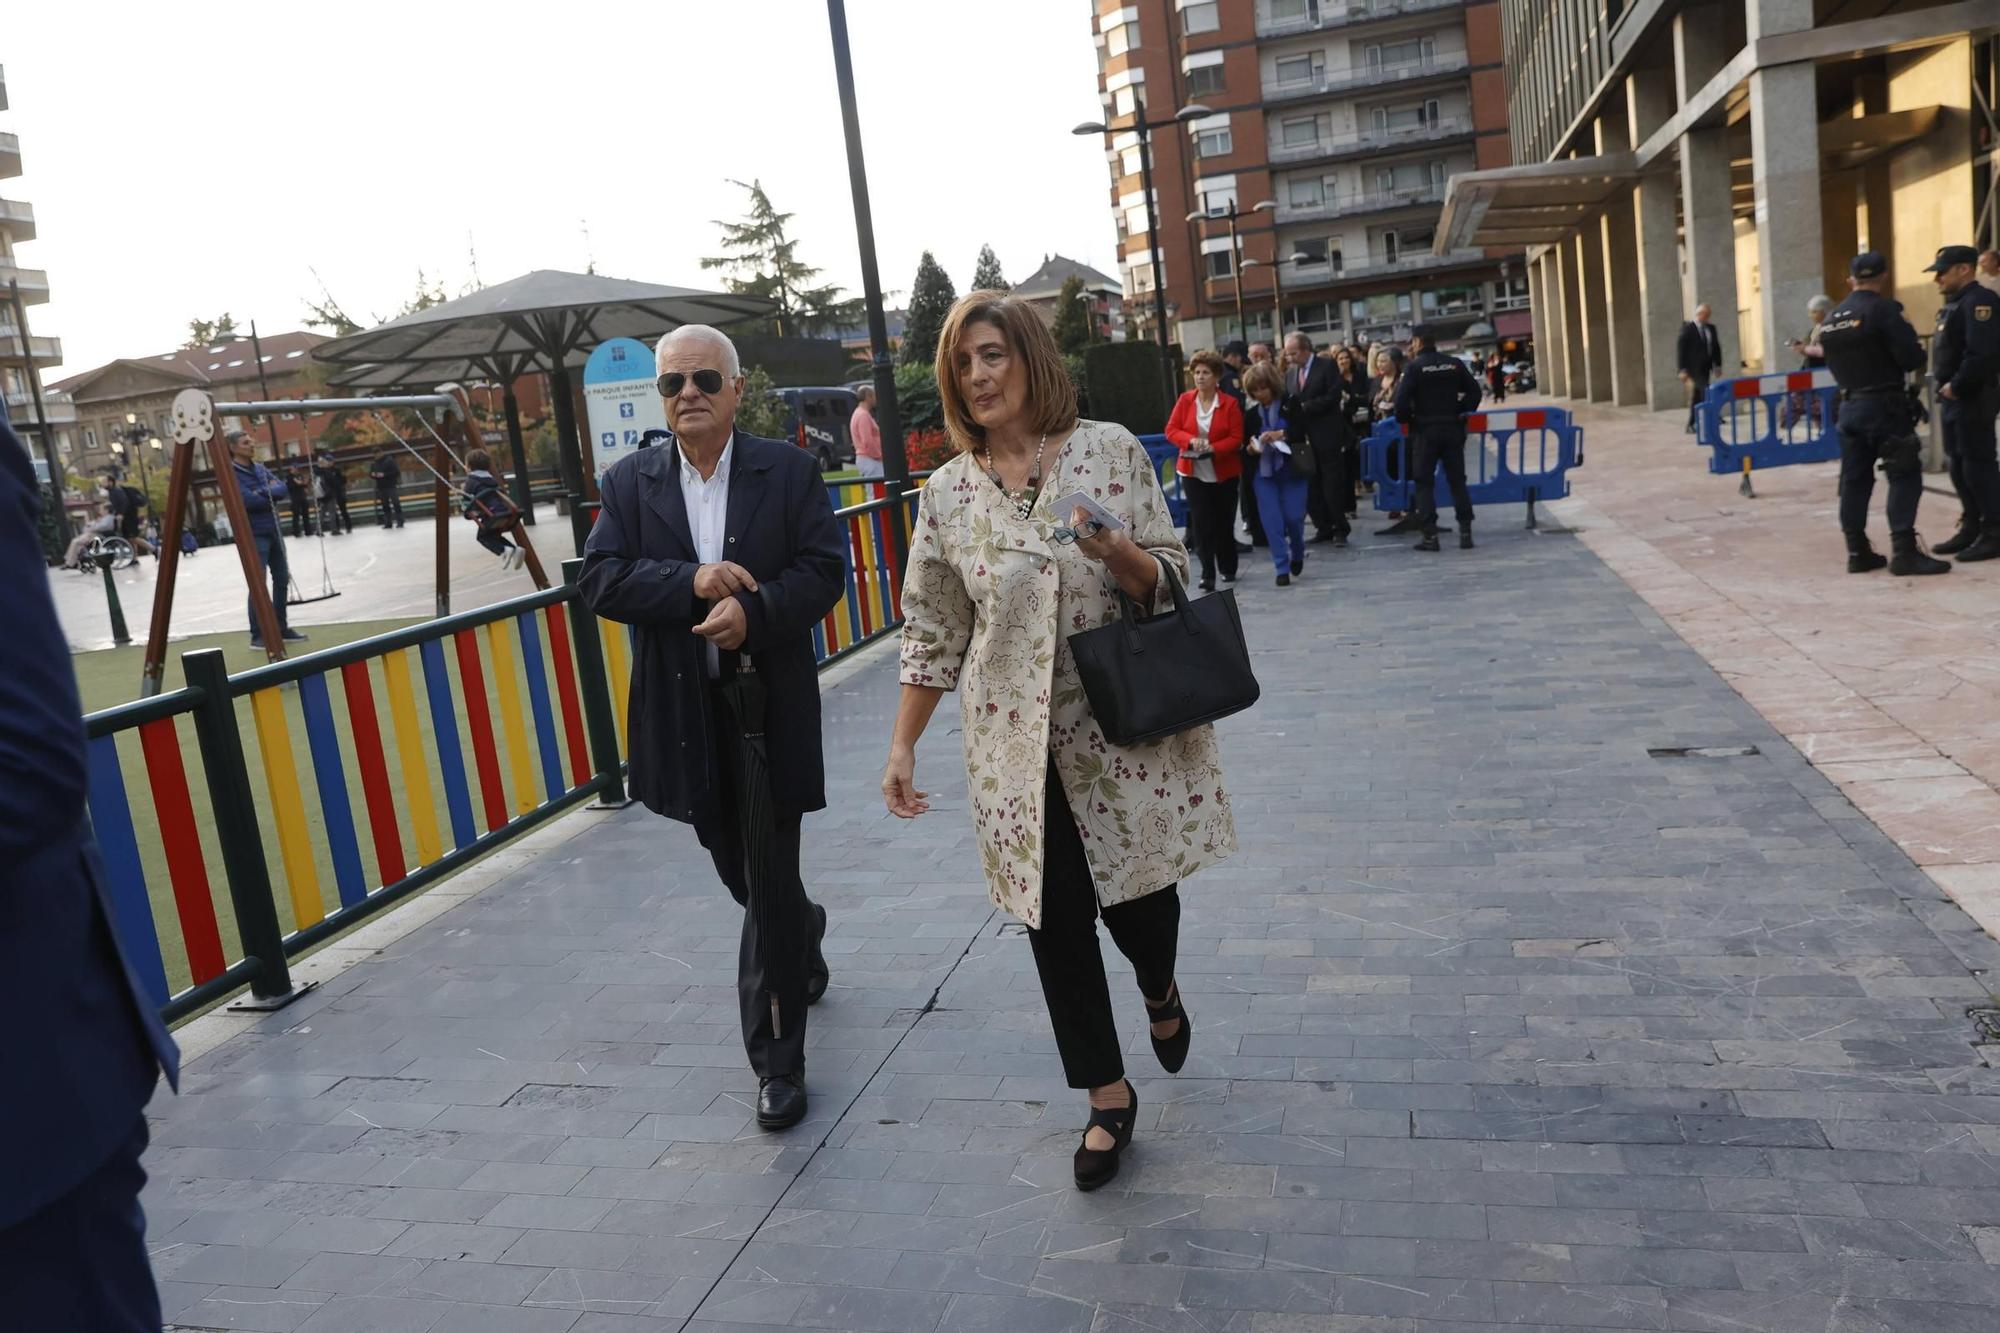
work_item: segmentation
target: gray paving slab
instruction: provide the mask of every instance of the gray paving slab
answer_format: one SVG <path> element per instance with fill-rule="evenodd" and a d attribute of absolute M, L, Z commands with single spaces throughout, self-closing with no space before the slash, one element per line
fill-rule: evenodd
<path fill-rule="evenodd" d="M 832 990 L 811 1019 L 812 1118 L 780 1136 L 756 1130 L 733 1006 L 737 916 L 689 831 L 635 809 L 534 863 L 191 1066 L 185 1096 L 157 1101 L 147 1201 L 169 1318 L 179 1328 L 650 1331 L 1190 1330 L 1859 1329 L 1988 1330 L 2000 1286 L 2000 1083 L 1964 1013 L 1985 998 L 1993 944 L 1573 537 L 1491 524 L 1478 551 L 1421 558 L 1388 541 L 1316 554 L 1303 581 L 1279 591 L 1251 558 L 1240 593 L 1265 698 L 1221 728 L 1242 853 L 1186 886 L 1180 976 L 1197 1034 L 1179 1078 L 1154 1064 L 1128 969 L 1106 950 L 1142 1114 L 1122 1179 L 1086 1197 L 1067 1180 L 1082 1103 L 1063 1083 L 1025 939 L 987 904 L 977 870 L 949 706 L 919 757 L 937 808 L 914 826 L 888 819 L 873 795 L 897 687 L 886 654 L 826 692 L 831 809 L 808 820 L 806 879 L 831 913 Z M 1661 758 L 1651 750 L 1755 746 L 1738 758 Z"/>

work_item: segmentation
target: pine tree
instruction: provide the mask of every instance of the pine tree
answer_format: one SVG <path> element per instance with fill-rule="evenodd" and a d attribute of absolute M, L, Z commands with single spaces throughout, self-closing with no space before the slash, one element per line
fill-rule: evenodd
<path fill-rule="evenodd" d="M 1065 280 L 1058 296 L 1052 332 L 1059 350 L 1068 355 L 1078 355 L 1095 340 L 1090 311 L 1082 279 L 1073 274 Z"/>
<path fill-rule="evenodd" d="M 951 280 L 927 249 L 923 254 L 913 283 L 899 359 L 902 365 L 929 365 L 933 363 L 946 317 L 957 295 Z"/>
<path fill-rule="evenodd" d="M 732 181 L 750 194 L 750 211 L 742 223 L 715 222 L 722 229 L 724 254 L 700 260 L 704 269 L 729 271 L 724 283 L 732 293 L 766 299 L 777 305 L 768 326 L 778 336 L 812 336 L 856 324 L 863 316 L 863 303 L 857 299 L 844 299 L 838 284 L 812 285 L 823 271 L 797 258 L 798 240 L 786 233 L 794 214 L 778 212 L 757 180 L 747 183 Z"/>
<path fill-rule="evenodd" d="M 994 290 L 1005 291 L 1009 289 L 1009 285 L 1003 275 L 1000 263 L 991 246 L 987 244 L 982 246 L 971 285 L 971 290 Z"/>
<path fill-rule="evenodd" d="M 236 336 L 236 328 L 232 316 L 225 312 L 212 320 L 200 319 L 190 320 L 188 324 L 188 338 L 184 346 L 191 348 L 203 346 Z"/>

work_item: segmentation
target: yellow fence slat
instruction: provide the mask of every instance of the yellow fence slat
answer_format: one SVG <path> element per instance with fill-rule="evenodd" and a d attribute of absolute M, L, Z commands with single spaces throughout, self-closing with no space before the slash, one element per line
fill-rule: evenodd
<path fill-rule="evenodd" d="M 531 813 L 539 803 L 533 764 L 529 749 L 510 626 L 504 622 L 490 622 L 484 627 L 500 702 L 500 711 L 514 791 L 514 809 L 517 814 Z"/>
<path fill-rule="evenodd" d="M 302 928 L 323 920 L 324 909 L 281 690 L 275 687 L 253 692 L 250 697 L 296 928 Z"/>
<path fill-rule="evenodd" d="M 627 734 L 628 692 L 629 688 L 628 645 L 624 627 L 609 620 L 598 620 L 597 624 L 604 649 L 604 656 L 610 680 L 614 718 L 617 730 L 620 754 L 628 757 Z"/>
<path fill-rule="evenodd" d="M 399 762 L 420 864 L 425 866 L 441 858 L 443 851 L 430 773 L 416 712 L 406 649 L 385 653 L 381 659 L 393 718 Z"/>

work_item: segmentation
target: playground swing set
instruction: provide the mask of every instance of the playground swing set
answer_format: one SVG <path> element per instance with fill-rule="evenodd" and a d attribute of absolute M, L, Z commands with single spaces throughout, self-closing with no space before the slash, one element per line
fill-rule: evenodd
<path fill-rule="evenodd" d="M 179 533 L 186 515 L 196 447 L 204 444 L 248 588 L 252 617 L 268 659 L 275 662 L 287 656 L 265 574 L 224 435 L 225 417 L 363 410 L 379 414 L 382 409 L 409 409 L 435 441 L 430 459 L 392 428 L 390 433 L 434 478 L 435 540 L 435 608 L 439 618 L 450 614 L 449 535 L 454 495 L 462 502 L 470 499 L 442 470 L 447 460 L 464 469 L 463 456 L 448 443 L 445 434 L 455 434 L 466 451 L 481 444 L 467 391 L 458 384 L 445 384 L 432 394 L 352 398 L 327 398 L 217 403 L 202 389 L 184 389 L 173 401 L 170 418 L 173 449 L 163 532 Z M 140 685 L 141 698 L 160 693 L 180 554 L 178 541 L 165 541 L 162 547 Z M 523 553 L 523 561 L 538 590 L 551 586 L 519 512 L 484 518 L 481 529 L 510 537 Z M 318 598 L 286 598 L 291 605 L 338 595 L 325 568 L 322 532 L 322 593 Z M 442 435 L 423 414 L 433 411 L 446 429 Z"/>

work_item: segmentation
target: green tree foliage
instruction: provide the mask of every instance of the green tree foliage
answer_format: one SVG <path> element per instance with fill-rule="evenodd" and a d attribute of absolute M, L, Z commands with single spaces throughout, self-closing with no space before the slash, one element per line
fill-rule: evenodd
<path fill-rule="evenodd" d="M 932 366 L 927 364 L 906 364 L 898 367 L 895 374 L 897 403 L 902 426 L 906 431 L 915 432 L 942 429 L 944 424 L 938 388 Z"/>
<path fill-rule="evenodd" d="M 435 278 L 428 279 L 420 267 L 417 271 L 415 290 L 398 311 L 395 317 L 400 318 L 443 303 L 448 299 L 441 281 Z"/>
<path fill-rule="evenodd" d="M 906 366 L 932 366 L 944 323 L 957 294 L 951 280 L 927 249 L 922 256 L 913 284 L 899 356 L 899 363 Z"/>
<path fill-rule="evenodd" d="M 783 399 L 774 389 L 771 378 L 762 367 L 751 367 L 745 372 L 746 383 L 738 404 L 735 425 L 748 434 L 769 438 L 783 438 L 788 412 Z"/>
<path fill-rule="evenodd" d="M 837 284 L 814 284 L 823 271 L 798 258 L 798 239 L 787 232 L 795 214 L 777 212 L 758 180 L 747 183 L 732 181 L 749 193 L 749 211 L 743 222 L 715 222 L 721 228 L 723 255 L 701 259 L 702 268 L 726 272 L 725 284 L 732 293 L 770 300 L 778 307 L 763 329 L 781 336 L 816 336 L 853 325 L 862 318 L 863 302 L 845 297 Z"/>
<path fill-rule="evenodd" d="M 1093 322 L 1082 279 L 1074 274 L 1066 279 L 1059 293 L 1052 332 L 1059 350 L 1068 355 L 1080 355 L 1095 339 Z"/>
<path fill-rule="evenodd" d="M 1003 275 L 1000 263 L 991 246 L 987 244 L 982 246 L 972 280 L 971 290 L 1009 290 L 1009 285 Z"/>
<path fill-rule="evenodd" d="M 191 319 L 188 324 L 188 337 L 183 346 L 190 348 L 207 346 L 220 339 L 235 336 L 236 330 L 233 318 L 227 311 L 213 319 Z"/>

